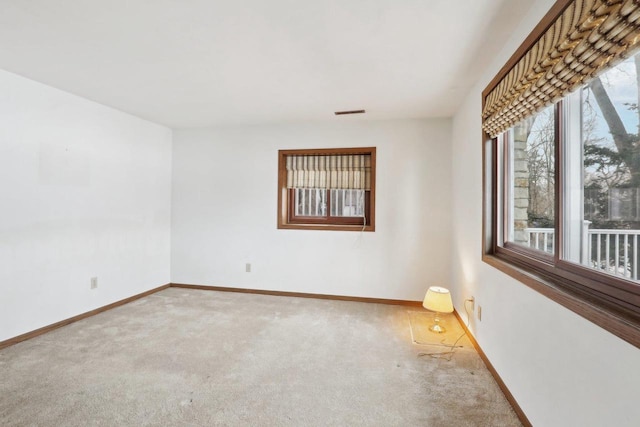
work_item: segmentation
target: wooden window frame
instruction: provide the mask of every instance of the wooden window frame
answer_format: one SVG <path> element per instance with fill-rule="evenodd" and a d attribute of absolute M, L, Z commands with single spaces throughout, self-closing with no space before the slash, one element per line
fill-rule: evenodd
<path fill-rule="evenodd" d="M 278 150 L 278 196 L 277 229 L 286 229 L 327 230 L 338 231 L 360 231 L 375 232 L 375 199 L 376 177 L 376 147 L 355 147 L 353 148 L 298 149 Z M 328 215 L 324 217 L 305 217 L 293 215 L 294 209 L 293 189 L 287 189 L 286 157 L 293 155 L 349 155 L 364 154 L 371 156 L 371 171 L 370 190 L 365 191 L 365 202 L 366 222 L 364 226 L 360 217 L 333 217 Z M 329 194 L 326 198 L 330 204 Z M 329 204 L 326 212 L 330 212 Z"/>
<path fill-rule="evenodd" d="M 492 138 L 482 130 L 483 193 L 482 256 L 483 261 L 635 346 L 640 348 L 640 295 L 638 283 L 615 277 L 562 259 L 563 213 L 562 203 L 564 196 L 562 181 L 563 154 L 560 143 L 556 143 L 555 159 L 556 177 L 555 187 L 556 201 L 555 254 L 549 256 L 528 248 L 513 244 L 500 244 L 504 231 L 504 200 L 501 164 L 503 157 L 497 138 Z M 482 93 L 482 105 L 483 111 L 487 96 L 566 8 L 572 0 L 558 0 L 489 84 Z M 556 106 L 556 142 L 562 134 L 561 106 Z"/>

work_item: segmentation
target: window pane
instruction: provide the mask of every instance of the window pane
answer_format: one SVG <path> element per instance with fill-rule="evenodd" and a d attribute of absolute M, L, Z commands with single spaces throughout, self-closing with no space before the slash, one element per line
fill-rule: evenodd
<path fill-rule="evenodd" d="M 554 107 L 550 106 L 536 115 L 517 124 L 509 133 L 507 140 L 507 193 L 506 198 L 508 210 L 507 215 L 508 220 L 507 241 L 548 253 L 554 253 L 555 201 L 555 154 L 554 150 L 555 138 Z"/>
<path fill-rule="evenodd" d="M 331 190 L 331 200 L 332 204 L 331 215 L 339 217 L 360 217 L 364 216 L 365 202 L 365 190 L 358 190 L 338 189 L 336 190 Z"/>
<path fill-rule="evenodd" d="M 638 133 L 639 118 L 638 101 L 638 68 L 640 64 L 640 56 L 636 55 L 610 70 L 584 87 L 575 102 L 581 113 L 580 139 L 573 138 L 574 142 L 580 149 L 581 174 L 569 173 L 567 177 L 567 209 L 575 212 L 582 208 L 582 218 L 572 214 L 573 222 L 568 217 L 567 236 L 567 249 L 563 255 L 565 259 L 617 276 L 638 280 L 640 221 L 640 139 Z M 580 227 L 576 225 L 575 217 L 580 219 Z M 571 138 L 566 143 L 571 146 Z"/>
<path fill-rule="evenodd" d="M 299 188 L 295 190 L 295 216 L 321 217 L 326 216 L 326 190 L 322 189 L 305 189 Z"/>

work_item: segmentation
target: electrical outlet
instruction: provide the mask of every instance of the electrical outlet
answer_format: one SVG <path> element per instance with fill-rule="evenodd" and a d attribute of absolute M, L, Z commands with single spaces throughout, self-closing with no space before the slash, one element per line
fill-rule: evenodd
<path fill-rule="evenodd" d="M 247 273 L 251 272 L 251 263 L 246 263 L 246 267 L 245 270 Z"/>
<path fill-rule="evenodd" d="M 481 321 L 482 321 L 482 307 L 480 306 L 478 306 L 477 315 L 478 320 Z"/>
<path fill-rule="evenodd" d="M 98 286 L 98 278 L 96 277 L 92 277 L 90 281 L 90 288 L 92 289 L 96 289 Z"/>

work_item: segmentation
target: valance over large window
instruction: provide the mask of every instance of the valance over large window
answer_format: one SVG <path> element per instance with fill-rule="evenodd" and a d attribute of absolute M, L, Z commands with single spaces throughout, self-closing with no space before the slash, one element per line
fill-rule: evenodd
<path fill-rule="evenodd" d="M 566 8 L 537 41 L 485 97 L 483 112 L 483 130 L 493 138 L 518 122 L 550 105 L 631 54 L 640 42 L 640 0 L 573 0 L 567 2 Z"/>

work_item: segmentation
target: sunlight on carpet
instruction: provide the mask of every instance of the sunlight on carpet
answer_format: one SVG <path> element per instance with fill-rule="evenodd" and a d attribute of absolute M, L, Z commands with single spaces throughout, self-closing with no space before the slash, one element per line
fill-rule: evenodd
<path fill-rule="evenodd" d="M 409 320 L 409 327 L 413 344 L 428 346 L 452 346 L 464 332 L 454 315 L 450 314 L 440 314 L 440 324 L 446 328 L 446 332 L 441 334 L 434 333 L 429 330 L 429 326 L 434 323 L 435 313 L 427 311 L 415 311 L 411 310 L 407 312 Z"/>

